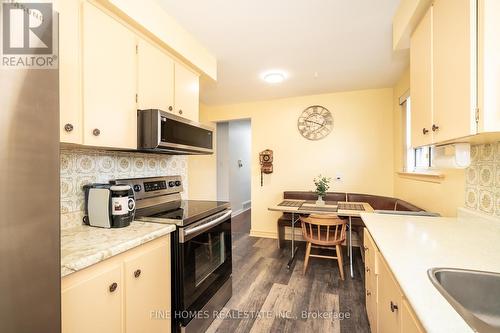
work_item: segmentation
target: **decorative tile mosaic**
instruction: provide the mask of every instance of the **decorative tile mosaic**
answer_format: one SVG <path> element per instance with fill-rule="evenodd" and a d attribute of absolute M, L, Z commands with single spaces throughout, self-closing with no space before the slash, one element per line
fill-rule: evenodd
<path fill-rule="evenodd" d="M 82 188 L 85 184 L 97 182 L 107 183 L 109 180 L 122 178 L 143 177 L 170 175 L 181 175 L 184 185 L 183 199 L 187 197 L 187 156 L 176 156 L 123 152 L 114 152 L 98 150 L 78 149 L 69 149 L 65 148 L 60 150 L 60 180 L 61 202 L 61 214 L 80 212 L 83 217 L 84 203 L 84 193 Z"/>
<path fill-rule="evenodd" d="M 466 170 L 465 206 L 472 209 L 488 214 L 493 215 L 500 216 L 500 142 L 492 144 L 477 145 L 471 147 L 471 165 Z"/>

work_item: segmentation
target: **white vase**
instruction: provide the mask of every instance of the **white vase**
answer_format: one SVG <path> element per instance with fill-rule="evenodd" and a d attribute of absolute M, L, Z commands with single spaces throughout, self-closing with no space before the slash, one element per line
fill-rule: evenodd
<path fill-rule="evenodd" d="M 316 201 L 316 205 L 321 206 L 325 205 L 325 201 L 324 201 L 322 196 L 318 196 L 318 200 Z"/>

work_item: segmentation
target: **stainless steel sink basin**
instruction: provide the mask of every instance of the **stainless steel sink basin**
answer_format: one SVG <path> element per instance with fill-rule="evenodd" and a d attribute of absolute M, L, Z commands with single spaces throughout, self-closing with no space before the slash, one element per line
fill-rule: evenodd
<path fill-rule="evenodd" d="M 450 268 L 432 268 L 428 270 L 428 275 L 431 281 L 444 297 L 476 332 L 487 333 L 496 333 L 500 332 L 500 273 L 495 273 L 469 270 Z"/>

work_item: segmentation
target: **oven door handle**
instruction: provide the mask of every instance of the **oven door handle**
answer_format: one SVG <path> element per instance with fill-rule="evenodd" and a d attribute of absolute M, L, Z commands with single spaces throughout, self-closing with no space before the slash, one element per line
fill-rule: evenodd
<path fill-rule="evenodd" d="M 211 221 L 186 230 L 184 230 L 182 239 L 186 240 L 186 238 L 193 234 L 198 233 L 201 231 L 203 231 L 219 224 L 228 218 L 232 214 L 232 210 L 228 210 L 225 214 Z"/>

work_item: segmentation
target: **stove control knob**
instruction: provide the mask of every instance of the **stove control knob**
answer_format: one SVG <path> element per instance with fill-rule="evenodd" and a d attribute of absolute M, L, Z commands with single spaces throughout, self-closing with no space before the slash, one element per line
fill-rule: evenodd
<path fill-rule="evenodd" d="M 170 187 L 174 187 L 175 186 L 175 182 L 173 181 L 169 181 L 168 186 Z"/>
<path fill-rule="evenodd" d="M 134 191 L 136 192 L 140 192 L 142 189 L 141 185 L 136 184 L 136 185 L 133 186 Z"/>
<path fill-rule="evenodd" d="M 175 181 L 175 186 L 181 186 L 181 181 Z"/>

